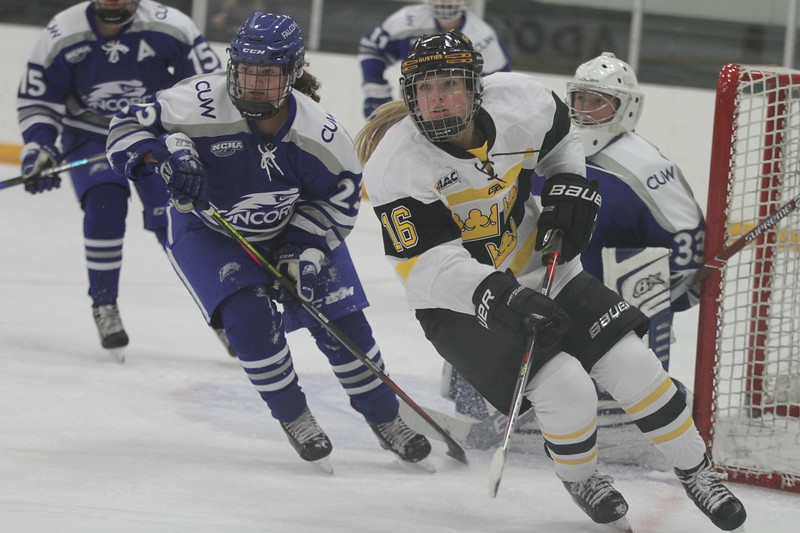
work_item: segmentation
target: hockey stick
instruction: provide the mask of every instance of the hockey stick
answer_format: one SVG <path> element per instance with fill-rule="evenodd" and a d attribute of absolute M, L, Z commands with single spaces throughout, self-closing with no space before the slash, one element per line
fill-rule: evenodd
<path fill-rule="evenodd" d="M 513 395 L 513 403 L 505 425 L 502 444 L 495 452 L 490 465 L 489 478 L 490 482 L 489 486 L 490 494 L 493 498 L 496 497 L 507 458 L 509 442 L 515 427 L 524 395 L 525 388 L 530 371 L 530 362 L 536 340 L 535 329 L 529 336 L 529 346 L 523 357 Z M 551 243 L 546 272 L 541 291 L 545 296 L 549 296 L 552 286 L 561 247 L 561 232 L 555 232 L 550 239 Z"/>
<path fill-rule="evenodd" d="M 767 230 L 774 226 L 781 220 L 794 211 L 800 204 L 800 194 L 785 204 L 733 243 L 726 247 L 713 258 L 704 264 L 699 275 L 701 280 L 714 271 L 720 269 L 726 264 L 727 260 L 741 250 L 745 246 L 759 237 Z"/>
<path fill-rule="evenodd" d="M 51 167 L 44 170 L 39 174 L 41 177 L 49 176 L 106 159 L 106 154 L 103 152 L 89 157 Z M 0 182 L 0 190 L 24 183 L 26 177 L 18 176 Z"/>
<path fill-rule="evenodd" d="M 441 436 L 448 448 L 447 455 L 467 465 L 467 459 L 465 450 L 392 380 L 388 376 L 381 368 L 334 324 L 327 319 L 312 303 L 300 298 L 296 291 L 295 284 L 279 272 L 258 250 L 212 207 L 204 212 L 214 218 L 218 223 L 248 254 L 253 260 L 270 273 L 281 286 L 294 296 L 304 309 L 325 328 L 344 346 L 348 349 L 371 371 L 397 394 L 414 412 L 427 421 L 434 430 Z"/>

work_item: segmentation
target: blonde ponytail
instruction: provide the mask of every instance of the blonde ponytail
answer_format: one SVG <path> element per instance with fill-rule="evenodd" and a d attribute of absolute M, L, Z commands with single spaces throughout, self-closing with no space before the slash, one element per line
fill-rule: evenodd
<path fill-rule="evenodd" d="M 354 141 L 356 152 L 361 161 L 362 165 L 366 163 L 388 130 L 395 124 L 408 115 L 408 111 L 404 102 L 400 100 L 396 100 L 384 104 L 377 108 L 372 114 L 365 125 L 357 134 Z"/>

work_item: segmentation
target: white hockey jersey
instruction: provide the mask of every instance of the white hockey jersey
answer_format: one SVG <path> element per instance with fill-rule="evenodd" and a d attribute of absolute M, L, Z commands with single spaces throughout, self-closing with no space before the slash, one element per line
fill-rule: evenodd
<path fill-rule="evenodd" d="M 477 125 L 488 140 L 482 149 L 464 151 L 430 143 L 407 116 L 389 130 L 365 166 L 364 177 L 367 192 L 382 226 L 385 253 L 405 288 L 411 308 L 444 308 L 470 314 L 474 312 L 472 296 L 479 283 L 493 271 L 511 269 L 520 281 L 533 287 L 543 274 L 541 254 L 534 252 L 539 203 L 530 193 L 532 172 L 548 177 L 563 172 L 585 175 L 585 162 L 581 143 L 571 128 L 567 108 L 556 95 L 529 75 L 514 73 L 498 73 L 486 77 L 481 108 L 476 116 Z M 563 278 L 580 270 L 579 260 L 575 259 L 561 269 Z"/>

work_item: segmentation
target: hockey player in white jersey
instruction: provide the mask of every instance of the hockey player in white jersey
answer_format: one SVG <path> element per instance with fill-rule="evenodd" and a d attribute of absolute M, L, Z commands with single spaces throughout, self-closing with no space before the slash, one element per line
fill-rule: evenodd
<path fill-rule="evenodd" d="M 112 119 L 108 144 L 109 158 L 115 168 L 135 183 L 155 174 L 167 179 L 170 193 L 180 209 L 169 207 L 168 255 L 208 323 L 225 329 L 247 375 L 303 460 L 326 463 L 333 446 L 310 412 L 295 370 L 285 333 L 307 327 L 349 397 L 352 407 L 364 416 L 382 446 L 408 462 L 421 462 L 432 450 L 427 438 L 413 431 L 400 419 L 396 394 L 321 325 L 290 295 L 273 286 L 273 279 L 204 211 L 211 205 L 246 238 L 260 248 L 297 287 L 297 296 L 311 302 L 382 369 L 385 364 L 362 309 L 368 304 L 344 241 L 353 227 L 360 203 L 361 169 L 348 134 L 318 102 L 318 81 L 305 68 L 304 43 L 298 23 L 288 16 L 256 12 L 249 16 L 231 42 L 227 71 L 190 78 L 158 94 L 153 104 L 133 105 Z"/>
<path fill-rule="evenodd" d="M 641 430 L 670 462 L 692 500 L 723 531 L 740 527 L 746 516 L 743 506 L 720 481 L 711 464 L 687 406 L 653 352 L 640 339 L 648 321 L 643 314 L 582 269 L 579 254 L 589 241 L 601 200 L 594 184 L 586 180 L 582 146 L 571 128 L 568 109 L 560 98 L 526 74 L 498 73 L 481 79 L 481 58 L 464 34 L 449 32 L 420 38 L 401 67 L 404 103 L 387 104 L 378 109 L 357 138 L 367 192 L 383 230 L 384 251 L 406 291 L 408 301 L 430 342 L 497 410 L 508 413 L 530 327 L 537 330 L 526 397 L 537 415 L 555 471 L 574 500 L 592 520 L 628 529 L 626 500 L 597 469 L 597 397 L 591 377 L 612 393 Z M 538 291 L 543 279 L 542 257 L 553 231 L 563 232 L 562 265 L 557 269 L 552 300 Z M 535 171 L 548 178 L 539 202 L 530 193 L 531 174 Z"/>
<path fill-rule="evenodd" d="M 60 185 L 58 175 L 40 176 L 41 171 L 61 161 L 74 162 L 104 152 L 110 117 L 128 105 L 148 102 L 156 92 L 188 76 L 221 69 L 220 61 L 190 18 L 177 10 L 149 0 L 92 0 L 79 3 L 57 14 L 43 31 L 29 59 L 18 93 L 18 117 L 23 140 L 22 169 L 26 190 L 31 193 L 44 192 Z M 69 174 L 83 213 L 83 234 L 92 310 L 103 348 L 116 350 L 128 344 L 128 336 L 122 324 L 117 303 L 123 244 L 130 191 L 128 181 L 113 170 L 106 161 L 73 169 Z M 138 181 L 135 186 L 144 207 L 143 220 L 145 229 L 153 231 L 161 244 L 165 243 L 166 218 L 163 211 L 169 198 L 163 183 L 156 178 Z"/>
<path fill-rule="evenodd" d="M 392 100 L 392 89 L 385 77 L 386 69 L 406 58 L 411 47 L 420 36 L 453 29 L 458 30 L 470 37 L 476 48 L 484 56 L 484 75 L 500 71 L 509 71 L 511 67 L 508 54 L 493 28 L 474 14 L 467 10 L 467 0 L 424 0 L 424 4 L 404 7 L 392 14 L 381 24 L 361 39 L 357 56 L 362 72 L 362 88 L 364 92 L 364 116 L 368 117 L 380 105 Z"/>

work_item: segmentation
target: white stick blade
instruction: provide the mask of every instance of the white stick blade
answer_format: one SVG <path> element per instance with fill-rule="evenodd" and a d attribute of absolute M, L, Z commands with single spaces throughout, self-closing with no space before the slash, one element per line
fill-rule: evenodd
<path fill-rule="evenodd" d="M 489 474 L 489 492 L 491 497 L 496 497 L 499 487 L 507 457 L 507 448 L 501 447 L 495 451 L 490 465 Z"/>

